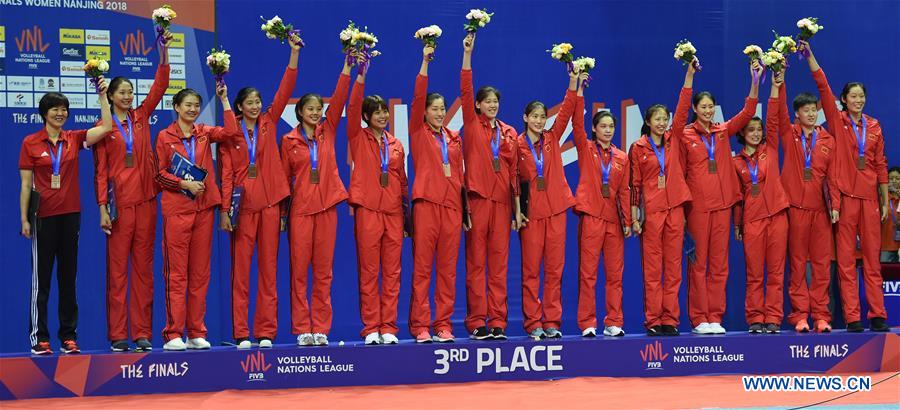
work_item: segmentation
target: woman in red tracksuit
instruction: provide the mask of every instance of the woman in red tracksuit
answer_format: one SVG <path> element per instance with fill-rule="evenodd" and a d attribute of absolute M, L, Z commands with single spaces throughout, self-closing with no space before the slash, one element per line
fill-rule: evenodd
<path fill-rule="evenodd" d="M 789 203 L 781 181 L 779 168 L 778 133 L 780 103 L 779 98 L 779 89 L 783 81 L 784 72 L 774 73 L 767 112 L 766 131 L 764 136 L 762 120 L 754 116 L 737 135 L 738 142 L 744 146 L 739 155 L 733 156 L 733 166 L 742 188 L 743 200 L 734 207 L 734 225 L 735 239 L 743 241 L 746 265 L 746 285 L 745 314 L 750 333 L 779 333 L 783 314 L 783 284 L 788 232 L 788 220 L 787 211 Z"/>
<path fill-rule="evenodd" d="M 107 244 L 107 336 L 113 352 L 129 351 L 129 340 L 133 340 L 137 353 L 152 350 L 153 256 L 156 235 L 157 210 L 156 197 L 160 190 L 154 179 L 158 171 L 151 138 L 149 120 L 168 87 L 169 79 L 168 49 L 164 42 L 158 50 L 160 61 L 149 93 L 137 108 L 133 109 L 134 85 L 125 77 L 116 77 L 110 83 L 108 96 L 113 109 L 113 130 L 109 137 L 96 145 L 94 150 L 96 199 L 99 206 L 101 229 L 108 233 Z M 132 275 L 128 276 L 129 258 Z M 171 34 L 165 33 L 165 38 L 170 40 Z M 109 214 L 114 210 L 115 220 Z"/>
<path fill-rule="evenodd" d="M 291 276 L 292 333 L 298 334 L 297 345 L 328 345 L 327 337 L 332 323 L 331 289 L 334 249 L 336 239 L 337 217 L 336 205 L 349 197 L 338 173 L 335 149 L 337 127 L 341 118 L 349 89 L 351 64 L 345 56 L 343 67 L 323 121 L 321 119 L 324 102 L 319 95 L 310 93 L 303 95 L 295 106 L 295 114 L 300 124 L 283 138 L 281 149 L 281 155 L 287 177 L 293 184 L 290 204 L 289 233 Z M 312 265 L 312 299 L 307 302 L 307 283 L 310 264 Z"/>
<path fill-rule="evenodd" d="M 282 229 L 280 202 L 289 196 L 290 190 L 279 153 L 277 127 L 296 82 L 300 43 L 290 38 L 291 53 L 289 62 L 270 108 L 262 113 L 262 100 L 259 91 L 251 86 L 238 91 L 234 104 L 237 123 L 225 123 L 236 127 L 227 130 L 243 135 L 243 142 L 220 145 L 222 173 L 222 199 L 220 225 L 223 230 L 232 232 L 231 272 L 233 337 L 239 350 L 251 347 L 248 323 L 250 266 L 254 248 L 258 247 L 258 283 L 253 334 L 261 348 L 270 348 L 277 332 L 277 258 L 280 235 Z M 231 224 L 233 205 L 238 206 L 237 226 Z M 236 187 L 242 190 L 241 196 L 233 198 L 240 203 L 233 203 L 232 197 Z"/>
<path fill-rule="evenodd" d="M 411 106 L 409 120 L 410 149 L 413 159 L 415 178 L 412 192 L 413 208 L 413 242 L 414 268 L 409 323 L 410 332 L 419 344 L 433 341 L 428 329 L 433 328 L 436 333 L 433 340 L 439 342 L 450 342 L 454 340 L 450 319 L 454 307 L 456 269 L 461 230 L 469 227 L 469 221 L 463 221 L 464 204 L 462 144 L 458 133 L 447 129 L 443 124 L 446 111 L 444 97 L 436 93 L 427 93 L 428 79 L 428 65 L 435 50 L 427 45 L 423 50 L 423 60 L 415 83 L 414 98 Z M 436 269 L 435 304 L 435 320 L 430 324 L 431 310 L 429 299 L 430 280 L 433 262 Z"/>
<path fill-rule="evenodd" d="M 211 144 L 215 142 L 224 143 L 237 142 L 242 136 L 225 128 L 194 123 L 200 114 L 202 101 L 199 94 L 191 89 L 182 89 L 173 98 L 174 109 L 178 115 L 177 120 L 159 133 L 156 142 L 156 156 L 158 160 L 158 172 L 155 179 L 163 189 L 161 200 L 163 219 L 164 276 L 166 287 L 166 324 L 163 334 L 165 350 L 210 349 L 210 343 L 206 340 L 207 332 L 204 321 L 206 306 L 206 297 L 210 276 L 211 245 L 214 222 L 214 209 L 221 204 L 221 197 L 214 173 Z M 169 171 L 175 152 L 208 173 L 204 180 L 183 179 Z M 235 121 L 227 97 L 227 87 L 221 86 L 216 91 L 224 108 L 223 118 L 226 124 Z M 187 344 L 181 339 L 187 327 Z"/>
<path fill-rule="evenodd" d="M 646 110 L 641 138 L 631 146 L 630 151 L 633 233 L 641 235 L 642 265 L 644 284 L 644 299 L 645 327 L 649 336 L 677 336 L 680 313 L 679 304 L 679 292 L 682 279 L 682 256 L 685 220 L 684 207 L 692 198 L 684 178 L 684 161 L 680 146 L 684 127 L 687 121 L 692 91 L 694 65 L 688 65 L 683 87 L 680 92 L 672 126 L 668 129 L 669 111 L 664 105 L 656 104 Z"/>
<path fill-rule="evenodd" d="M 364 100 L 365 80 L 371 61 L 364 67 L 359 67 L 356 81 L 351 92 L 347 113 L 348 137 L 353 164 L 350 181 L 349 202 L 354 211 L 360 298 L 360 314 L 363 324 L 361 335 L 367 344 L 398 344 L 397 310 L 401 276 L 401 254 L 404 237 L 410 235 L 405 226 L 408 216 L 408 185 L 405 166 L 405 152 L 402 144 L 387 129 L 390 119 L 390 112 L 386 101 L 378 95 L 367 96 Z M 360 127 L 363 120 L 369 127 Z M 381 274 L 379 291 L 379 269 Z"/>
<path fill-rule="evenodd" d="M 699 93 L 693 96 L 693 108 L 696 120 L 685 126 L 680 148 L 684 159 L 688 186 L 691 190 L 692 201 L 687 207 L 687 229 L 696 244 L 696 261 L 689 264 L 689 315 L 696 334 L 723 334 L 726 330 L 720 325 L 725 311 L 725 288 L 728 275 L 729 229 L 732 208 L 740 198 L 740 185 L 732 166 L 729 136 L 742 129 L 754 114 L 757 101 L 758 81 L 762 68 L 755 64 L 751 69 L 754 79 L 742 111 L 724 123 L 712 123 L 715 110 L 715 99 L 708 91 Z"/>
<path fill-rule="evenodd" d="M 627 154 L 613 145 L 612 140 L 615 130 L 615 118 L 607 111 L 600 111 L 592 117 L 593 140 L 589 140 L 584 128 L 584 92 L 586 75 L 581 73 L 573 117 L 573 134 L 578 153 L 580 177 L 576 195 L 575 212 L 580 215 L 579 234 L 579 271 L 578 324 L 584 337 L 596 337 L 596 284 L 600 253 L 603 253 L 606 282 L 606 313 L 603 335 L 617 337 L 624 336 L 622 305 L 622 278 L 624 267 L 624 239 L 631 236 L 632 223 L 629 161 Z"/>
<path fill-rule="evenodd" d="M 835 179 L 840 195 L 837 203 L 832 204 L 832 219 L 837 221 L 836 243 L 839 281 L 847 330 L 851 332 L 863 332 L 860 312 L 858 276 L 854 255 L 857 236 L 861 242 L 863 262 L 863 278 L 866 298 L 869 306 L 867 317 L 870 322 L 870 330 L 884 332 L 889 330 L 884 302 L 880 261 L 880 236 L 881 224 L 888 216 L 887 162 L 884 153 L 884 139 L 879 121 L 862 113 L 866 98 L 866 90 L 862 83 L 852 82 L 845 85 L 841 93 L 842 112 L 837 110 L 834 97 L 826 77 L 813 55 L 808 43 L 801 41 L 801 47 L 809 51 L 808 63 L 822 98 L 822 103 L 829 129 L 835 137 L 837 155 L 833 164 Z"/>
<path fill-rule="evenodd" d="M 469 206 L 472 216 L 472 229 L 466 233 L 466 268 L 467 310 L 466 327 L 473 339 L 506 339 L 505 330 L 507 323 L 507 280 L 510 231 L 517 228 L 516 221 L 510 222 L 510 216 L 518 214 L 518 160 L 515 129 L 497 118 L 500 100 L 500 91 L 488 86 L 481 87 L 475 94 L 472 77 L 471 57 L 475 41 L 475 34 L 471 33 L 464 39 L 464 50 L 460 82 L 465 135 L 464 152 L 466 167 L 466 184 L 469 195 Z"/>
<path fill-rule="evenodd" d="M 574 111 L 578 73 L 570 73 L 569 87 L 553 125 L 549 131 L 544 130 L 547 120 L 547 108 L 541 101 L 533 101 L 526 106 L 523 118 L 526 129 L 518 136 L 519 156 L 519 179 L 528 184 L 528 197 L 527 206 L 523 206 L 525 215 L 516 217 L 526 225 L 519 230 L 522 249 L 522 297 L 523 323 L 526 331 L 532 339 L 559 338 L 563 335 L 560 330 L 562 316 L 561 285 L 565 256 L 566 226 L 566 211 L 576 204 L 565 176 L 559 142 Z M 543 302 L 539 296 L 541 261 L 544 265 Z"/>

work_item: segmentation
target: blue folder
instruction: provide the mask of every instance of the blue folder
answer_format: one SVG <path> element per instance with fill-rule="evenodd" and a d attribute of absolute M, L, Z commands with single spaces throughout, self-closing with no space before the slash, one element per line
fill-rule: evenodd
<path fill-rule="evenodd" d="M 169 169 L 169 172 L 181 179 L 192 181 L 204 181 L 207 176 L 207 171 L 193 163 L 176 151 L 173 155 Z M 192 199 L 196 198 L 189 190 L 182 190 L 183 193 Z"/>

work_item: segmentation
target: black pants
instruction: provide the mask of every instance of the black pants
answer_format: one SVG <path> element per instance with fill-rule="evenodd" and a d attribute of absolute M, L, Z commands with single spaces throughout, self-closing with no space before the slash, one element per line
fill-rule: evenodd
<path fill-rule="evenodd" d="M 57 283 L 59 295 L 58 314 L 60 324 L 58 335 L 60 341 L 76 340 L 76 332 L 78 313 L 76 295 L 76 280 L 78 245 L 80 225 L 80 213 L 70 213 L 38 219 L 36 226 L 32 227 L 33 276 L 32 280 L 30 318 L 30 341 L 33 346 L 40 342 L 49 342 L 48 319 L 47 308 L 51 284 L 54 261 L 57 267 Z"/>

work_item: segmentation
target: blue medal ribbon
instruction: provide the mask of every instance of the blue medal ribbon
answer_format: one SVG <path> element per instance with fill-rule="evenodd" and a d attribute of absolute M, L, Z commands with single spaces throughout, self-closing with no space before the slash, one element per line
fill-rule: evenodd
<path fill-rule="evenodd" d="M 860 133 L 858 129 L 855 121 L 850 117 L 851 122 L 851 126 L 853 130 L 857 140 L 859 157 L 864 157 L 867 126 L 866 120 L 864 115 L 861 115 L 862 125 L 862 132 Z"/>
<path fill-rule="evenodd" d="M 388 142 L 385 134 L 383 132 L 381 137 L 382 141 L 381 154 L 381 169 L 382 173 L 388 173 L 389 159 L 390 159 Z"/>
<path fill-rule="evenodd" d="M 812 154 L 816 144 L 817 137 L 817 133 L 814 129 L 810 137 L 811 140 L 808 150 L 807 147 L 805 131 L 801 131 L 801 140 L 805 163 L 805 168 L 811 168 L 811 162 Z"/>
<path fill-rule="evenodd" d="M 56 152 L 54 156 L 53 144 L 48 141 L 48 145 L 50 148 L 49 154 L 50 153 L 52 168 L 52 174 L 57 177 L 60 173 L 62 154 L 62 149 L 64 141 L 58 139 L 56 146 Z"/>
<path fill-rule="evenodd" d="M 655 143 L 652 138 L 648 138 L 651 146 L 657 158 L 659 165 L 659 176 L 664 177 L 665 175 L 664 166 L 665 168 L 665 148 L 659 149 Z M 663 144 L 665 143 L 664 139 L 660 139 Z"/>
<path fill-rule="evenodd" d="M 196 140 L 195 136 L 191 135 L 190 140 L 190 145 L 188 144 L 187 139 L 181 139 L 181 143 L 182 142 L 191 162 L 195 165 L 197 165 L 195 156 L 196 148 Z"/>
<path fill-rule="evenodd" d="M 120 121 L 117 116 L 113 115 L 113 119 L 118 129 L 122 135 L 126 145 L 126 152 L 131 155 L 133 151 L 133 124 L 129 116 L 126 115 L 126 121 L 128 128 L 127 134 Z"/>
<path fill-rule="evenodd" d="M 699 135 L 701 140 L 707 148 L 708 155 L 709 161 L 715 161 L 715 135 L 716 134 L 712 133 L 706 137 L 710 139 L 708 143 L 707 140 L 703 135 Z"/>
<path fill-rule="evenodd" d="M 448 151 L 447 141 L 442 128 L 440 134 L 434 133 L 435 138 L 437 139 L 441 149 L 442 160 L 443 164 L 449 164 Z"/>
<path fill-rule="evenodd" d="M 531 140 L 526 133 L 525 139 L 528 143 L 530 149 L 535 163 L 538 177 L 543 177 L 544 166 L 543 159 L 543 153 L 539 158 L 534 148 L 534 146 Z M 544 143 L 543 140 L 543 133 L 539 140 L 541 148 L 537 149 L 540 153 Z"/>
<path fill-rule="evenodd" d="M 249 163 L 251 165 L 255 165 L 256 154 L 257 150 L 258 137 L 258 122 L 254 125 L 253 130 L 253 137 L 251 138 L 248 134 L 248 130 L 244 121 L 242 119 L 241 124 L 244 138 L 246 143 L 248 147 Z"/>
<path fill-rule="evenodd" d="M 499 152 L 501 137 L 501 131 L 498 123 L 496 126 L 496 133 L 495 138 L 491 138 L 491 147 L 494 160 L 499 158 Z"/>
<path fill-rule="evenodd" d="M 609 185 L 609 180 L 612 162 L 613 162 L 612 153 L 610 153 L 610 159 L 608 163 L 604 163 L 603 156 L 603 151 L 601 147 L 600 156 L 600 161 L 602 181 L 604 185 Z"/>
<path fill-rule="evenodd" d="M 758 185 L 758 170 L 759 166 L 758 161 L 756 165 L 757 166 L 753 166 L 751 160 L 745 157 L 744 159 L 747 165 L 751 179 L 752 184 L 756 185 L 757 183 Z"/>
<path fill-rule="evenodd" d="M 318 145 L 317 140 L 314 139 L 310 140 L 307 136 L 305 130 L 301 124 L 300 130 L 302 135 L 310 150 L 311 166 L 313 170 L 318 170 Z"/>

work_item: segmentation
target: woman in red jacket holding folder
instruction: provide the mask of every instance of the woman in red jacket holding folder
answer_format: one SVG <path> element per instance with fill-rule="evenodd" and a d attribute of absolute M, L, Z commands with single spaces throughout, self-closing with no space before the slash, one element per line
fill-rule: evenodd
<path fill-rule="evenodd" d="M 467 310 L 466 327 L 473 339 L 506 339 L 505 330 L 507 323 L 507 279 L 510 231 L 517 228 L 515 220 L 510 221 L 518 212 L 518 149 L 515 129 L 497 118 L 500 104 L 500 92 L 492 87 L 483 86 L 475 94 L 472 77 L 471 57 L 475 41 L 475 33 L 469 33 L 463 41 L 464 51 L 460 80 L 465 142 L 463 146 L 466 169 L 465 181 L 469 196 L 469 206 L 472 217 L 472 227 L 466 234 L 466 268 Z"/>
<path fill-rule="evenodd" d="M 807 42 L 801 40 L 800 47 L 809 51 L 808 63 L 822 98 L 822 105 L 829 129 L 835 137 L 837 152 L 834 164 L 835 182 L 840 193 L 837 203 L 832 203 L 832 220 L 837 222 L 836 243 L 839 281 L 847 330 L 851 332 L 863 332 L 860 312 L 858 275 L 855 260 L 856 239 L 860 240 L 863 257 L 863 277 L 866 298 L 869 305 L 867 317 L 870 322 L 870 331 L 889 332 L 883 292 L 880 259 L 880 238 L 881 224 L 888 216 L 887 162 L 884 153 L 884 137 L 878 120 L 862 113 L 866 99 L 866 91 L 863 83 L 853 82 L 845 84 L 840 96 L 844 111 L 837 111 L 834 97 L 826 77 L 816 60 Z"/>
<path fill-rule="evenodd" d="M 201 112 L 202 99 L 196 91 L 188 88 L 180 91 L 173 97 L 173 106 L 178 116 L 176 121 L 159 133 L 156 142 L 156 154 L 158 161 L 157 183 L 162 187 L 161 205 L 163 216 L 164 277 L 166 284 L 166 325 L 163 333 L 165 350 L 210 349 L 210 343 L 206 340 L 207 332 L 204 321 L 207 293 L 210 276 L 211 245 L 214 222 L 214 209 L 221 204 L 221 197 L 214 173 L 211 144 L 215 142 L 239 142 L 240 134 L 223 128 L 194 123 Z M 221 86 L 216 92 L 224 108 L 224 122 L 232 129 L 236 129 L 234 116 L 227 98 L 227 87 Z M 205 178 L 199 180 L 194 176 L 198 172 L 185 174 L 179 169 L 171 169 L 175 155 L 188 161 L 205 174 Z M 187 344 L 181 339 L 187 327 Z"/>
<path fill-rule="evenodd" d="M 454 307 L 456 270 L 461 231 L 464 226 L 468 229 L 469 221 L 464 222 L 463 159 L 461 140 L 457 133 L 446 128 L 443 123 L 446 110 L 444 97 L 436 93 L 427 93 L 428 83 L 428 66 L 434 52 L 432 47 L 426 46 L 423 50 L 423 59 L 415 84 L 414 95 L 409 117 L 410 148 L 413 159 L 415 178 L 412 193 L 414 203 L 413 222 L 413 243 L 414 267 L 409 324 L 410 331 L 418 343 L 436 342 L 450 342 L 454 340 L 450 319 Z M 429 298 L 430 279 L 433 265 L 436 271 L 435 302 L 435 321 L 431 323 L 431 308 Z M 429 331 L 432 327 L 437 334 L 432 338 Z"/>
<path fill-rule="evenodd" d="M 149 119 L 161 100 L 169 85 L 168 49 L 165 42 L 158 50 L 160 61 L 149 93 L 137 108 L 133 109 L 134 85 L 125 77 L 115 77 L 110 83 L 108 97 L 113 109 L 113 130 L 109 137 L 94 147 L 96 199 L 99 206 L 101 229 L 108 233 L 107 244 L 107 317 L 108 339 L 114 352 L 129 351 L 129 340 L 133 340 L 137 353 L 152 350 L 153 257 L 156 235 L 157 210 L 156 197 L 160 190 L 154 179 L 158 171 L 151 138 Z M 164 36 L 167 42 L 172 37 L 168 32 Z M 132 275 L 128 276 L 129 258 Z M 114 211 L 115 221 L 109 214 Z"/>
<path fill-rule="evenodd" d="M 696 244 L 696 261 L 689 264 L 689 315 L 696 334 L 725 334 L 725 329 L 720 325 L 725 311 L 725 288 L 728 275 L 729 230 L 732 207 L 740 200 L 740 184 L 733 170 L 729 137 L 744 127 L 756 111 L 759 78 L 763 69 L 755 64 L 751 69 L 753 79 L 743 110 L 725 123 L 714 123 L 715 99 L 709 92 L 702 92 L 693 96 L 693 108 L 696 119 L 685 127 L 680 147 L 685 161 L 687 183 L 691 190 L 692 201 L 687 208 L 687 229 Z"/>
<path fill-rule="evenodd" d="M 220 148 L 222 155 L 222 199 L 220 223 L 222 229 L 232 233 L 232 259 L 231 270 L 233 336 L 238 349 L 251 348 L 248 324 L 250 266 L 254 248 L 258 248 L 258 283 L 253 334 L 261 348 L 270 348 L 277 332 L 277 285 L 276 280 L 278 245 L 282 229 L 280 202 L 289 196 L 290 190 L 279 153 L 277 127 L 296 82 L 300 43 L 293 36 L 289 40 L 291 51 L 290 60 L 269 110 L 261 112 L 262 100 L 259 91 L 251 86 L 238 91 L 234 104 L 237 123 L 226 123 L 226 127 L 236 125 L 237 129 L 227 128 L 231 133 L 241 133 L 244 143 L 222 144 Z M 230 211 L 238 208 L 237 225 L 232 227 Z M 242 191 L 239 196 L 232 196 L 236 188 Z"/>
<path fill-rule="evenodd" d="M 350 183 L 349 202 L 354 209 L 355 229 L 359 274 L 360 300 L 360 314 L 363 324 L 361 334 L 367 344 L 398 344 L 397 310 L 401 275 L 401 254 L 404 236 L 409 234 L 404 227 L 408 212 L 408 185 L 405 166 L 405 154 L 403 146 L 387 129 L 390 118 L 390 111 L 386 101 L 376 94 L 363 98 L 367 68 L 372 66 L 370 61 L 364 66 L 359 67 L 356 81 L 351 92 L 347 113 L 348 123 L 348 137 L 353 164 Z M 362 129 L 361 121 L 366 121 L 367 127 Z M 379 291 L 379 269 L 381 274 Z"/>
<path fill-rule="evenodd" d="M 526 225 L 519 230 L 522 247 L 522 306 L 525 331 L 534 339 L 562 337 L 560 330 L 562 316 L 561 283 L 565 257 L 566 211 L 576 204 L 565 176 L 559 142 L 574 111 L 578 73 L 570 73 L 569 87 L 553 125 L 549 131 L 544 130 L 547 120 L 547 107 L 539 101 L 533 101 L 526 106 L 523 118 L 526 129 L 518 136 L 520 180 L 528 183 L 528 203 L 525 215 L 516 216 Z M 541 261 L 544 265 L 544 299 L 539 298 Z"/>
<path fill-rule="evenodd" d="M 280 147 L 285 172 L 292 185 L 288 229 L 289 235 L 291 270 L 291 305 L 292 333 L 298 335 L 297 344 L 304 346 L 329 344 L 327 338 L 332 322 L 331 289 L 332 272 L 337 223 L 336 205 L 349 198 L 338 173 L 335 149 L 337 127 L 342 115 L 349 88 L 351 66 L 345 56 L 342 70 L 322 122 L 322 113 L 324 102 L 318 94 L 308 93 L 302 96 L 295 106 L 295 114 L 300 124 L 285 136 Z M 312 300 L 307 300 L 308 272 L 312 264 Z"/>
<path fill-rule="evenodd" d="M 615 118 L 607 111 L 599 111 L 592 118 L 592 140 L 588 140 L 584 127 L 584 92 L 586 75 L 581 73 L 573 117 L 573 134 L 579 157 L 578 161 L 580 177 L 576 195 L 575 212 L 580 215 L 579 234 L 579 275 L 578 324 L 584 337 L 595 337 L 597 330 L 595 288 L 600 255 L 602 251 L 606 278 L 606 313 L 603 335 L 617 337 L 624 336 L 622 306 L 622 276 L 624 268 L 624 239 L 631 236 L 631 193 L 629 187 L 629 163 L 627 154 L 613 145 L 612 140 L 615 130 Z"/>
<path fill-rule="evenodd" d="M 679 291 L 682 280 L 682 258 L 685 218 L 684 207 L 692 198 L 684 178 L 684 161 L 680 145 L 690 105 L 695 64 L 689 64 L 687 68 L 671 128 L 668 128 L 669 111 L 664 105 L 658 104 L 649 107 L 645 112 L 641 138 L 630 147 L 633 233 L 641 235 L 642 265 L 644 284 L 644 299 L 645 327 L 649 336 L 677 336 L 680 315 L 679 302 Z"/>
<path fill-rule="evenodd" d="M 746 263 L 746 276 L 745 316 L 751 333 L 779 333 L 783 314 L 783 289 L 788 230 L 788 199 L 782 184 L 779 167 L 779 112 L 781 105 L 779 98 L 779 89 L 783 82 L 784 71 L 773 73 L 771 92 L 767 110 L 766 131 L 764 135 L 762 120 L 754 116 L 737 135 L 738 142 L 744 146 L 740 153 L 732 158 L 734 169 L 741 185 L 742 199 L 733 209 L 735 239 L 743 241 Z"/>

